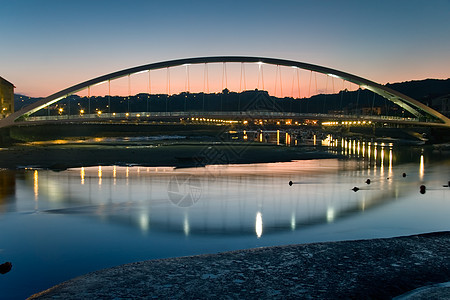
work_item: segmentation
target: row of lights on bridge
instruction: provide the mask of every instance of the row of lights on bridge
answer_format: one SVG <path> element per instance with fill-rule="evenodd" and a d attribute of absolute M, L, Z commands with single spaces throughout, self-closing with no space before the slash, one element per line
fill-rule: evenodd
<path fill-rule="evenodd" d="M 336 122 L 325 122 L 321 123 L 322 125 L 326 126 L 330 126 L 347 125 L 369 125 L 373 123 L 370 121 L 343 121 L 339 122 L 335 121 Z"/>
<path fill-rule="evenodd" d="M 192 118 L 190 119 L 191 121 L 206 122 L 215 122 L 228 123 L 232 124 L 233 123 L 239 123 L 239 121 L 229 120 L 216 119 L 200 118 Z M 244 124 L 247 124 L 247 121 L 243 121 Z M 189 117 L 188 119 L 189 121 Z"/>

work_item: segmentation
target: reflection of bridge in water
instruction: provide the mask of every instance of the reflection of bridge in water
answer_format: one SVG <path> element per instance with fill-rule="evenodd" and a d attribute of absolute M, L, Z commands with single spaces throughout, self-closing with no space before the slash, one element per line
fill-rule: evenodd
<path fill-rule="evenodd" d="M 354 125 L 358 122 L 375 122 L 450 127 L 450 120 L 438 112 L 412 98 L 372 81 L 347 73 L 329 68 L 295 61 L 260 57 L 221 56 L 184 59 L 155 63 L 131 68 L 112 73 L 92 79 L 65 89 L 21 109 L 0 122 L 0 128 L 24 124 L 31 124 L 35 125 L 50 122 L 63 122 L 82 123 L 96 121 L 118 120 L 135 122 L 157 120 L 166 120 L 171 118 L 212 123 L 231 121 L 239 122 L 244 121 L 250 122 L 261 120 L 285 120 L 286 125 L 294 120 L 300 123 L 306 118 L 339 125 Z M 231 90 L 241 103 L 241 93 L 255 89 L 260 89 L 269 91 L 262 103 L 238 105 L 238 109 L 223 109 L 223 102 L 227 100 L 228 94 Z M 127 82 L 119 82 L 119 86 L 125 86 L 129 93 L 121 93 L 121 109 L 114 109 L 113 83 L 127 78 Z M 130 98 L 139 93 L 146 93 L 147 109 L 134 110 L 130 105 Z M 386 104 L 386 114 L 382 114 L 382 104 L 376 104 L 378 97 L 394 106 L 396 113 L 389 116 Z M 205 109 L 205 95 L 212 98 L 218 91 L 220 95 L 220 103 Z M 192 106 L 195 101 L 186 100 L 190 92 L 203 96 L 202 105 Z M 362 94 L 364 90 L 373 92 L 374 96 L 363 105 Z M 341 95 L 340 102 L 331 108 L 330 97 L 337 94 Z M 343 97 L 349 91 L 355 91 L 355 99 L 346 100 L 347 104 L 343 103 Z M 179 100 L 179 106 L 169 107 L 175 100 L 174 94 L 185 95 L 183 100 Z M 324 95 L 323 101 L 312 101 L 316 95 Z M 317 110 L 304 109 L 314 104 Z M 102 97 L 104 103 L 100 106 L 98 97 Z M 148 108 L 153 101 L 153 110 Z M 367 111 L 364 115 L 363 108 Z"/>
<path fill-rule="evenodd" d="M 391 202 L 411 192 L 411 188 L 399 187 L 398 174 L 397 179 L 393 179 L 393 165 L 395 160 L 391 147 L 378 145 L 360 150 L 371 167 L 360 169 L 355 161 L 328 160 L 293 162 L 289 163 L 234 166 L 211 166 L 204 168 L 177 170 L 165 167 L 161 168 L 104 166 L 74 169 L 61 173 L 37 170 L 27 171 L 29 182 L 33 185 L 35 209 L 40 212 L 85 215 L 116 223 L 135 226 L 146 232 L 167 232 L 186 235 L 253 235 L 260 236 L 275 233 L 303 230 L 311 226 L 335 222 L 340 219 L 366 212 L 372 208 Z M 201 199 L 191 207 L 177 207 L 168 198 L 168 185 L 174 177 L 184 178 L 188 176 L 195 176 L 198 180 L 201 190 Z M 361 184 L 366 177 L 372 178 L 375 187 L 355 193 L 350 189 L 356 184 Z M 297 183 L 291 187 L 287 184 L 290 179 Z M 392 180 L 385 180 L 387 175 Z"/>

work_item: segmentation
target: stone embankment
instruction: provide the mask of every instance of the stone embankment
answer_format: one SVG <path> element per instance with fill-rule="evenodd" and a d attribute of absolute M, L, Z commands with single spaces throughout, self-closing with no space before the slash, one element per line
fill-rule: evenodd
<path fill-rule="evenodd" d="M 336 299 L 340 298 L 367 299 L 388 299 L 425 286 L 450 281 L 450 231 L 420 235 L 383 239 L 334 242 L 270 247 L 236 251 L 217 254 L 155 260 L 134 263 L 94 272 L 71 280 L 32 296 L 31 299 L 131 299 L 154 298 L 188 299 L 195 298 L 241 298 L 266 298 Z M 432 290 L 423 288 L 402 298 L 411 299 L 426 299 L 429 291 L 439 299 L 449 299 L 450 289 L 446 284 L 432 286 Z"/>

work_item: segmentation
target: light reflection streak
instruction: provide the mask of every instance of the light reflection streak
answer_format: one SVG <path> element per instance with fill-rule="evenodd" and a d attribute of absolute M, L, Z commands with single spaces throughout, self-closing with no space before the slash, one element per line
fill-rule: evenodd
<path fill-rule="evenodd" d="M 388 176 L 391 177 L 392 175 L 392 169 L 393 155 L 392 148 L 390 148 L 389 153 L 389 159 Z"/>
<path fill-rule="evenodd" d="M 258 239 L 259 238 L 262 236 L 263 230 L 263 225 L 262 216 L 261 212 L 258 211 L 256 217 L 255 227 L 255 231 Z"/>
<path fill-rule="evenodd" d="M 279 145 L 280 141 L 280 132 L 281 131 L 277 130 L 277 145 Z"/>
<path fill-rule="evenodd" d="M 296 219 L 295 212 L 292 212 L 291 219 L 291 230 L 295 230 L 296 228 Z"/>
<path fill-rule="evenodd" d="M 81 181 L 81 185 L 84 185 L 85 181 L 85 168 L 83 167 L 81 167 L 80 172 Z"/>
<path fill-rule="evenodd" d="M 34 194 L 35 200 L 37 203 L 38 199 L 39 193 L 38 171 L 36 170 L 34 170 Z"/>
<path fill-rule="evenodd" d="M 184 215 L 183 229 L 185 236 L 189 236 L 190 230 L 189 220 L 187 212 Z"/>
<path fill-rule="evenodd" d="M 102 184 L 102 168 L 100 165 L 98 168 L 98 179 L 99 177 L 98 185 L 101 186 Z"/>
<path fill-rule="evenodd" d="M 149 228 L 149 219 L 147 214 L 146 213 L 142 213 L 140 216 L 139 220 L 139 224 L 142 231 L 147 232 Z"/>
<path fill-rule="evenodd" d="M 116 185 L 116 176 L 117 172 L 116 174 L 117 170 L 116 172 L 116 167 L 114 164 L 113 169 L 113 185 Z"/>
<path fill-rule="evenodd" d="M 421 154 L 420 159 L 420 166 L 419 175 L 421 180 L 423 180 L 424 176 L 424 156 L 425 155 Z"/>
<path fill-rule="evenodd" d="M 334 221 L 335 216 L 335 212 L 333 208 L 332 207 L 328 207 L 327 210 L 327 222 L 329 222 L 329 223 Z"/>

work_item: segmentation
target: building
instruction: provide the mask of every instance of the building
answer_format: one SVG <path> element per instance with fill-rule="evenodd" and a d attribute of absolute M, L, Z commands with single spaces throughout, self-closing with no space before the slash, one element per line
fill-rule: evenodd
<path fill-rule="evenodd" d="M 0 114 L 0 118 L 4 118 L 14 112 L 14 90 L 15 86 L 13 84 L 1 77 L 0 78 L 0 110 L 1 108 Z"/>

